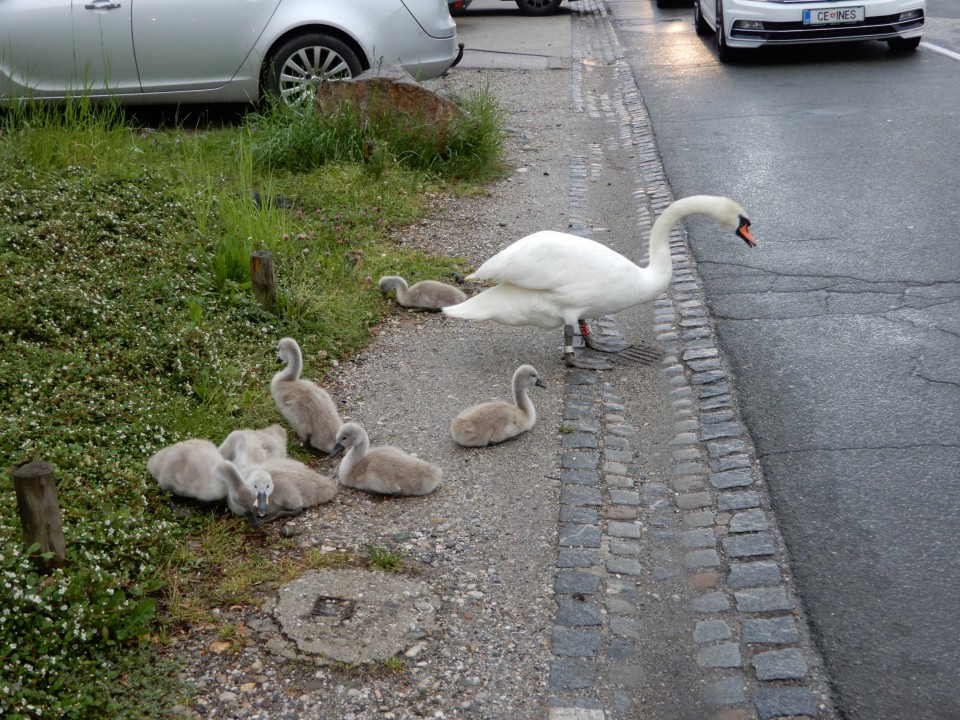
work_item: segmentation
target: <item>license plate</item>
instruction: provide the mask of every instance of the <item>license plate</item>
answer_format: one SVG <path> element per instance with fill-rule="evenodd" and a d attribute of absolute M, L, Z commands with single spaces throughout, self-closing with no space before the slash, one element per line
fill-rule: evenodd
<path fill-rule="evenodd" d="M 858 7 L 830 8 L 831 9 L 807 9 L 803 11 L 803 25 L 826 25 L 843 24 L 863 22 L 865 19 L 865 9 L 862 5 Z"/>

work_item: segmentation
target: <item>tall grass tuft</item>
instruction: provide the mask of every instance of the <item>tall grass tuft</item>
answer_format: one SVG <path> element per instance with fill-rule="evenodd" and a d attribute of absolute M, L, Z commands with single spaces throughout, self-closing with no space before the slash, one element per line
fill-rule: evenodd
<path fill-rule="evenodd" d="M 269 104 L 260 112 L 246 117 L 252 138 L 256 166 L 275 170 L 304 171 L 329 163 L 346 162 L 365 163 L 371 173 L 378 176 L 391 163 L 413 171 L 430 173 L 444 179 L 480 181 L 492 179 L 502 174 L 502 113 L 490 92 L 482 89 L 458 100 L 465 113 L 464 117 L 454 120 L 445 133 L 439 133 L 433 127 L 411 122 L 411 118 L 385 112 L 365 118 L 350 106 L 342 102 L 337 113 L 322 114 L 300 107 L 291 107 L 278 103 Z"/>

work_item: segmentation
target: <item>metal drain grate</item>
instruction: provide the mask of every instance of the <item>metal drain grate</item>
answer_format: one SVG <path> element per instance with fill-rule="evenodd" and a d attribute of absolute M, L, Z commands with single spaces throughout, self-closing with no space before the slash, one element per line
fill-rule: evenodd
<path fill-rule="evenodd" d="M 661 362 L 665 356 L 664 352 L 657 348 L 644 345 L 631 345 L 617 353 L 608 356 L 616 362 L 623 364 L 641 365 L 654 366 Z"/>
<path fill-rule="evenodd" d="M 319 596 L 315 601 L 311 613 L 312 616 L 328 617 L 339 617 L 340 620 L 346 620 L 353 616 L 356 604 L 355 600 L 328 596 Z"/>

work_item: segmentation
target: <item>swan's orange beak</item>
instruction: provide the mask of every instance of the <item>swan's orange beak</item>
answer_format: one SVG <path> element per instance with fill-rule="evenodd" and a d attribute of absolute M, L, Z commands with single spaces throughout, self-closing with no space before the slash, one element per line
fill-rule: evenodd
<path fill-rule="evenodd" d="M 741 223 L 736 232 L 737 235 L 747 243 L 751 247 L 756 247 L 756 242 L 749 230 L 750 222 L 747 218 L 740 217 Z"/>

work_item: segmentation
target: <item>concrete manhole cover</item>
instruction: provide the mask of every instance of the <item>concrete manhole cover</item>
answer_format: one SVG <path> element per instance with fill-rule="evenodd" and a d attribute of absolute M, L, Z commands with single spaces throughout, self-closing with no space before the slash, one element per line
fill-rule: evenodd
<path fill-rule="evenodd" d="M 407 649 L 433 628 L 438 600 L 424 583 L 382 572 L 358 570 L 328 570 L 308 573 L 280 588 L 272 615 L 284 635 L 296 645 L 299 652 L 347 663 L 358 664 L 387 659 Z"/>

